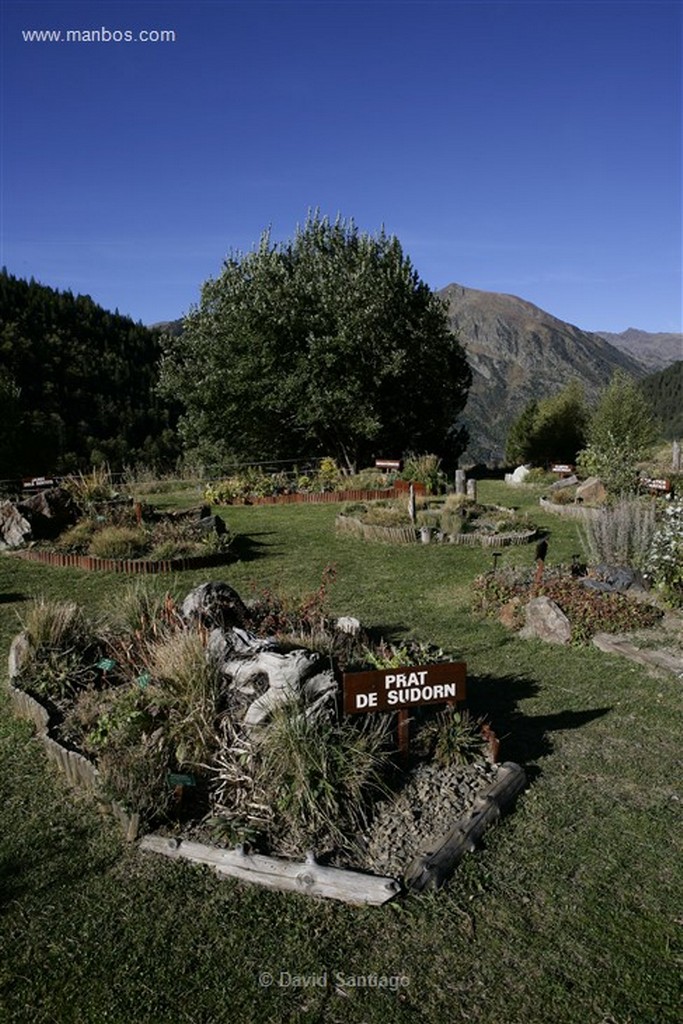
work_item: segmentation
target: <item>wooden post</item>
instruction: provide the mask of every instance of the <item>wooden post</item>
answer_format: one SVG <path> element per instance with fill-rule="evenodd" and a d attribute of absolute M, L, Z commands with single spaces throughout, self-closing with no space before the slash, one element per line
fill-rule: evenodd
<path fill-rule="evenodd" d="M 467 496 L 470 500 L 475 501 L 477 500 L 477 483 L 475 479 L 471 479 L 466 481 L 466 490 Z"/>
<path fill-rule="evenodd" d="M 466 475 L 464 470 L 459 469 L 455 471 L 455 486 L 456 494 L 465 496 L 466 492 Z"/>
<path fill-rule="evenodd" d="M 416 516 L 415 492 L 413 483 L 411 481 L 409 488 L 409 516 L 412 523 L 415 524 Z"/>
<path fill-rule="evenodd" d="M 401 759 L 407 760 L 409 752 L 410 732 L 410 716 L 407 710 L 403 709 L 398 711 L 398 748 Z"/>

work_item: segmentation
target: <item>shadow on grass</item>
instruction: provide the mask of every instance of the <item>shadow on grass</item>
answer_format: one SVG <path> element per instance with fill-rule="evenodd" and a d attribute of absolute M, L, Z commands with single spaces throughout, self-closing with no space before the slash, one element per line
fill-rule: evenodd
<path fill-rule="evenodd" d="M 230 545 L 230 554 L 234 556 L 238 561 L 243 562 L 253 561 L 267 556 L 273 553 L 270 543 L 264 542 L 254 538 L 265 534 L 237 534 L 233 539 Z"/>
<path fill-rule="evenodd" d="M 529 775 L 535 776 L 541 773 L 535 762 L 553 753 L 552 732 L 578 729 L 610 712 L 610 706 L 577 711 L 568 710 L 546 715 L 531 716 L 523 713 L 519 706 L 521 701 L 535 697 L 540 689 L 538 683 L 522 676 L 494 676 L 485 675 L 468 677 L 467 706 L 474 718 L 483 717 L 488 720 L 501 742 L 500 759 L 517 762 L 525 767 Z"/>
<path fill-rule="evenodd" d="M 26 594 L 18 592 L 9 592 L 7 593 L 0 593 L 0 604 L 7 604 L 25 601 L 29 599 Z"/>

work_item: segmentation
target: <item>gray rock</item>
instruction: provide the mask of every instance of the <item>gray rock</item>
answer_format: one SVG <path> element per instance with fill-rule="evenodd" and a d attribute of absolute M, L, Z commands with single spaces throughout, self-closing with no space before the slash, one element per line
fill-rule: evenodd
<path fill-rule="evenodd" d="M 600 479 L 596 477 L 589 477 L 577 488 L 576 495 L 577 501 L 592 504 L 600 504 L 604 503 L 607 497 L 607 491 L 604 485 Z"/>
<path fill-rule="evenodd" d="M 225 582 L 208 582 L 200 585 L 188 594 L 181 607 L 181 614 L 187 621 L 201 624 L 209 628 L 217 627 L 225 629 L 235 626 L 243 626 L 247 616 L 247 609 L 238 593 Z"/>
<path fill-rule="evenodd" d="M 70 492 L 63 487 L 55 487 L 37 493 L 23 500 L 16 506 L 19 513 L 27 519 L 31 526 L 34 539 L 54 539 L 67 528 L 75 524 L 79 517 L 79 510 Z"/>
<path fill-rule="evenodd" d="M 336 628 L 341 632 L 355 636 L 359 634 L 361 630 L 361 623 L 357 618 L 350 616 L 342 616 L 335 621 Z"/>
<path fill-rule="evenodd" d="M 33 538 L 31 523 L 21 514 L 11 501 L 3 501 L 0 505 L 0 550 L 21 548 Z"/>
<path fill-rule="evenodd" d="M 209 534 L 214 533 L 219 536 L 223 535 L 228 531 L 224 520 L 218 515 L 212 515 L 210 514 L 199 519 L 196 524 L 202 533 Z"/>
<path fill-rule="evenodd" d="M 532 599 L 525 608 L 525 614 L 526 626 L 520 631 L 519 636 L 525 639 L 531 639 L 535 638 L 558 644 L 568 644 L 571 638 L 571 626 L 567 617 L 555 602 L 545 596 Z"/>
<path fill-rule="evenodd" d="M 573 474 L 567 477 L 559 479 L 549 486 L 548 491 L 555 491 L 577 485 L 579 482 L 577 477 Z"/>
<path fill-rule="evenodd" d="M 11 642 L 8 658 L 8 673 L 10 681 L 19 676 L 31 658 L 33 653 L 33 647 L 26 634 L 22 632 L 16 635 Z"/>

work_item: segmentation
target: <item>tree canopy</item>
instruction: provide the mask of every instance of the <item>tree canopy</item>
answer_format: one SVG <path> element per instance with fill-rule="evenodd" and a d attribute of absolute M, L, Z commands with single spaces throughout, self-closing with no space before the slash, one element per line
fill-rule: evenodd
<path fill-rule="evenodd" d="M 70 471 L 106 461 L 115 469 L 136 461 L 165 462 L 177 458 L 174 410 L 155 393 L 160 353 L 159 334 L 126 317 L 104 310 L 88 297 L 55 290 L 35 282 L 18 279 L 3 270 L 0 274 L 0 420 L 0 477 Z"/>
<path fill-rule="evenodd" d="M 229 255 L 219 277 L 205 282 L 199 305 L 186 316 L 182 336 L 165 338 L 160 387 L 164 395 L 180 398 L 186 409 L 179 425 L 187 446 L 206 461 L 219 465 L 231 457 L 245 459 L 294 458 L 301 455 L 331 454 L 349 467 L 380 455 L 398 455 L 409 449 L 434 452 L 454 462 L 466 444 L 466 433 L 455 424 L 466 400 L 471 374 L 463 348 L 450 330 L 444 305 L 419 278 L 395 237 L 361 234 L 352 221 L 332 222 L 315 214 L 285 244 L 273 244 L 267 231 L 253 252 Z"/>
<path fill-rule="evenodd" d="M 506 448 L 506 459 L 511 463 L 532 463 L 538 465 L 546 465 L 552 462 L 574 463 L 578 453 L 585 444 L 589 415 L 584 399 L 582 385 L 576 380 L 572 380 L 560 393 L 538 401 L 534 399 L 528 403 L 509 431 Z"/>
<path fill-rule="evenodd" d="M 586 448 L 580 453 L 579 462 L 586 472 L 601 477 L 607 488 L 615 493 L 624 493 L 636 491 L 638 482 L 637 463 L 644 458 L 657 436 L 657 426 L 649 403 L 641 390 L 631 378 L 622 371 L 617 371 L 604 391 L 589 424 Z"/>

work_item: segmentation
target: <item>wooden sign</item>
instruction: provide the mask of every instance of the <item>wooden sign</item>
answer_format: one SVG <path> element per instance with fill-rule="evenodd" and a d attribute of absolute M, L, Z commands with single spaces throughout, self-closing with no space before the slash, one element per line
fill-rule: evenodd
<path fill-rule="evenodd" d="M 649 490 L 655 492 L 667 493 L 671 491 L 671 482 L 667 479 L 660 479 L 642 478 L 640 482 L 642 486 L 643 486 Z"/>
<path fill-rule="evenodd" d="M 402 711 L 431 704 L 459 702 L 465 700 L 466 684 L 466 663 L 437 663 L 432 665 L 403 667 L 383 670 L 343 674 L 344 713 L 349 714 Z"/>
<path fill-rule="evenodd" d="M 400 460 L 382 459 L 375 459 L 375 468 L 385 469 L 400 470 Z"/>
<path fill-rule="evenodd" d="M 569 475 L 573 473 L 574 467 L 568 464 L 556 464 L 551 466 L 551 472 L 557 473 L 561 475 Z"/>

